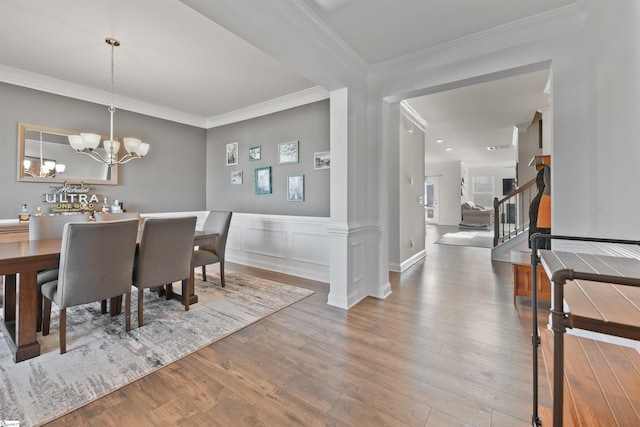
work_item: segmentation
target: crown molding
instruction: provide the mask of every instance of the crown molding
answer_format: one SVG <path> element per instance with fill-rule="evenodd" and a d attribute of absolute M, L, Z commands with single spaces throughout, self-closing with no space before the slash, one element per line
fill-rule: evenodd
<path fill-rule="evenodd" d="M 103 105 L 108 106 L 112 95 L 109 92 L 95 89 L 42 75 L 6 66 L 0 64 L 0 81 L 11 84 L 54 94 Z M 206 124 L 205 118 L 193 115 L 126 97 L 117 96 L 117 108 L 120 109 L 197 127 L 205 128 Z"/>
<path fill-rule="evenodd" d="M 414 109 L 403 99 L 400 103 L 400 109 L 404 116 L 423 132 L 425 132 L 428 125 L 425 119 L 421 117 L 419 113 Z"/>
<path fill-rule="evenodd" d="M 297 92 L 247 107 L 219 115 L 211 117 L 206 120 L 206 128 L 208 129 L 220 126 L 258 117 L 326 99 L 329 99 L 329 92 L 318 86 L 316 86 L 305 90 Z"/>
<path fill-rule="evenodd" d="M 443 65 L 485 53 L 494 52 L 507 48 L 541 40 L 560 35 L 584 29 L 587 16 L 593 5 L 593 0 L 577 0 L 574 4 L 555 9 L 453 40 L 425 49 L 372 65 L 370 69 L 368 82 L 372 84 L 404 75 L 410 72 Z"/>
<path fill-rule="evenodd" d="M 304 31 L 314 30 L 325 39 L 328 39 L 331 43 L 326 43 L 325 48 L 329 49 L 335 57 L 339 59 L 342 64 L 353 73 L 358 76 L 366 76 L 369 69 L 369 64 L 347 43 L 323 20 L 306 4 L 302 2 L 283 3 L 298 11 L 298 13 L 311 22 L 312 26 L 306 26 Z M 322 40 L 316 34 L 316 40 Z"/>
<path fill-rule="evenodd" d="M 192 126 L 206 129 L 253 118 L 322 100 L 329 98 L 329 92 L 317 86 L 241 109 L 208 118 L 188 114 L 175 110 L 166 108 L 153 104 L 122 96 L 117 97 L 117 109 L 129 111 Z M 2 65 L 0 65 L 0 81 L 11 84 L 84 101 L 108 106 L 112 95 L 108 92 L 96 89 Z"/>

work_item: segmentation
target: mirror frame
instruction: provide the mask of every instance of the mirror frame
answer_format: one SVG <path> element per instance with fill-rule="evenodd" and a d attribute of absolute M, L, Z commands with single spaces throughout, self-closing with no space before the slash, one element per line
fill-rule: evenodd
<path fill-rule="evenodd" d="M 63 177 L 35 177 L 25 174 L 23 163 L 25 155 L 25 139 L 27 130 L 67 136 L 80 134 L 81 132 L 59 128 L 23 123 L 18 123 L 17 160 L 17 180 L 21 182 L 37 182 L 54 183 L 77 182 L 81 182 L 85 184 L 100 185 L 119 185 L 119 164 L 112 165 L 111 179 L 85 179 L 81 177 L 74 177 L 70 179 Z M 87 157 L 87 161 L 93 162 L 97 162 L 80 153 L 74 153 L 77 155 Z M 73 149 L 69 144 L 69 149 L 73 151 Z M 102 140 L 109 138 L 103 136 Z"/>

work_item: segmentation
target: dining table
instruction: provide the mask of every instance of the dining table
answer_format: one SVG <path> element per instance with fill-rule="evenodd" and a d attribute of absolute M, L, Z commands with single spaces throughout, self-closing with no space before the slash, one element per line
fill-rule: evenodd
<path fill-rule="evenodd" d="M 62 239 L 32 240 L 25 239 L 11 242 L 0 242 L 0 276 L 4 277 L 2 308 L 3 319 L 1 323 L 6 331 L 7 338 L 15 363 L 38 356 L 40 352 L 40 345 L 37 338 L 37 322 L 38 300 L 37 275 L 38 271 L 58 267 Z M 182 302 L 186 308 L 198 302 L 198 297 L 195 293 L 194 278 L 194 268 L 191 268 L 191 273 L 186 283 L 186 295 L 173 294 L 174 298 Z M 194 246 L 213 243 L 218 236 L 218 233 L 197 230 L 194 234 Z M 138 243 L 141 238 L 138 234 Z"/>

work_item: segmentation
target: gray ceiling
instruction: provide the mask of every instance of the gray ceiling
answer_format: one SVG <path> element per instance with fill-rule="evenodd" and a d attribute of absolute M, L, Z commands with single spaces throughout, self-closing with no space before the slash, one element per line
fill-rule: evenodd
<path fill-rule="evenodd" d="M 115 37 L 123 43 L 115 52 L 116 107 L 136 103 L 148 113 L 193 123 L 201 123 L 279 98 L 327 86 L 319 71 L 309 72 L 300 63 L 306 58 L 273 48 L 267 53 L 255 47 L 260 44 L 260 34 L 269 36 L 270 41 L 288 40 L 297 36 L 290 31 L 298 23 L 295 16 L 303 16 L 321 32 L 352 53 L 365 69 L 431 49 L 540 14 L 550 13 L 575 4 L 575 0 L 288 0 L 64 0 L 50 1 L 0 0 L 0 80 L 92 100 L 108 103 L 110 51 L 104 37 Z M 470 118 L 488 136 L 516 120 L 521 121 L 532 115 L 532 111 L 516 111 L 544 102 L 540 94 L 546 78 L 541 72 L 516 79 L 428 96 L 425 100 L 412 101 L 429 124 L 428 136 L 447 138 L 453 144 L 465 144 L 474 130 Z M 266 7 L 277 10 L 277 14 L 262 14 Z M 465 131 L 456 136 L 455 129 Z"/>

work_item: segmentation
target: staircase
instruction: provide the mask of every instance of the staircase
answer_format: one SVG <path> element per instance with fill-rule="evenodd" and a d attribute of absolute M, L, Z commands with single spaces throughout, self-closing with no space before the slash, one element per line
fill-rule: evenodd
<path fill-rule="evenodd" d="M 494 199 L 494 233 L 493 244 L 494 248 L 508 241 L 526 233 L 528 237 L 529 221 L 529 207 L 532 200 L 536 195 L 538 190 L 535 184 L 535 178 L 515 190 L 500 200 L 497 198 Z"/>

